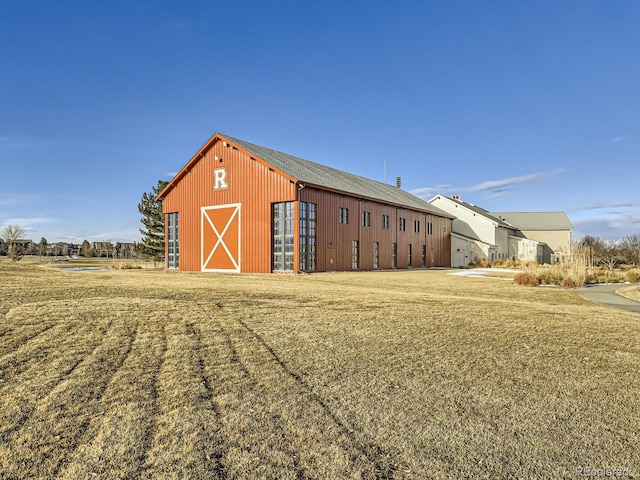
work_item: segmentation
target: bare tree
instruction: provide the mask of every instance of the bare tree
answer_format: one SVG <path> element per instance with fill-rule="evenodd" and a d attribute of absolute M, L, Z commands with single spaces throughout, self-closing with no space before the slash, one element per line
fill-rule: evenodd
<path fill-rule="evenodd" d="M 581 241 L 581 245 L 585 247 L 585 251 L 587 258 L 587 266 L 592 267 L 599 265 L 601 263 L 604 256 L 605 242 L 600 238 L 588 235 Z"/>
<path fill-rule="evenodd" d="M 631 235 L 628 235 L 623 238 L 620 244 L 622 257 L 624 258 L 625 263 L 631 264 L 632 266 L 636 267 L 640 266 L 640 234 L 635 234 Z"/>
<path fill-rule="evenodd" d="M 7 253 L 9 257 L 14 262 L 21 260 L 24 254 L 24 250 L 21 246 L 16 244 L 17 241 L 23 239 L 25 235 L 25 230 L 18 225 L 7 225 L 2 232 L 2 237 L 7 246 Z"/>
<path fill-rule="evenodd" d="M 45 237 L 42 237 L 38 245 L 37 246 L 37 250 L 40 257 L 41 257 L 47 254 L 48 243 Z"/>
<path fill-rule="evenodd" d="M 24 250 L 21 245 L 15 244 L 11 244 L 9 247 L 8 251 L 8 255 L 10 259 L 14 262 L 16 262 L 22 259 L 24 255 Z"/>
<path fill-rule="evenodd" d="M 617 241 L 613 240 L 608 240 L 604 242 L 603 255 L 601 263 L 607 266 L 610 270 L 614 270 L 614 269 L 621 259 L 621 249 Z"/>
<path fill-rule="evenodd" d="M 3 229 L 2 233 L 2 237 L 5 242 L 10 246 L 11 246 L 17 241 L 24 238 L 25 234 L 25 229 L 17 225 L 8 225 Z"/>
<path fill-rule="evenodd" d="M 86 258 L 91 258 L 95 256 L 96 255 L 96 251 L 95 250 L 90 243 L 86 240 L 84 240 L 81 247 L 81 254 Z"/>

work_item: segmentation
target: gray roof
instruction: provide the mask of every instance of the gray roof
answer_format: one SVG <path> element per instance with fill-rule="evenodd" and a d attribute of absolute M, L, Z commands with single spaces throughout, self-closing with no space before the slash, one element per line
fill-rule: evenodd
<path fill-rule="evenodd" d="M 254 144 L 222 134 L 221 136 L 234 143 L 278 169 L 303 183 L 318 187 L 346 193 L 352 195 L 421 211 L 433 213 L 437 215 L 452 218 L 450 214 L 405 191 L 400 188 L 353 174 Z"/>
<path fill-rule="evenodd" d="M 492 214 L 502 219 L 522 231 L 532 231 L 536 230 L 540 231 L 559 230 L 572 230 L 573 226 L 565 212 L 492 212 Z"/>

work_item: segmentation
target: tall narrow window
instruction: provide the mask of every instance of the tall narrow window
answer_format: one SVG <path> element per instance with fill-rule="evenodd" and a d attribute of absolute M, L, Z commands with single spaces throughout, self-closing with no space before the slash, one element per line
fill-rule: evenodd
<path fill-rule="evenodd" d="M 420 231 L 420 222 L 419 220 L 415 220 L 414 223 L 414 233 L 419 233 Z"/>
<path fill-rule="evenodd" d="M 412 244 L 408 244 L 408 268 L 412 268 Z"/>
<path fill-rule="evenodd" d="M 303 202 L 299 202 L 299 267 L 300 271 L 316 271 L 316 204 Z"/>
<path fill-rule="evenodd" d="M 426 267 L 426 245 L 423 244 L 422 247 L 422 266 L 423 268 Z"/>
<path fill-rule="evenodd" d="M 373 242 L 373 268 L 375 269 L 379 269 L 379 242 Z"/>
<path fill-rule="evenodd" d="M 392 243 L 392 268 L 397 268 L 397 245 L 396 243 Z"/>
<path fill-rule="evenodd" d="M 273 271 L 293 271 L 294 263 L 294 206 L 293 202 L 280 202 L 273 204 L 273 235 L 272 258 Z"/>
<path fill-rule="evenodd" d="M 427 232 L 429 235 L 433 234 L 433 224 L 432 222 L 428 222 L 427 225 Z"/>
<path fill-rule="evenodd" d="M 399 218 L 399 230 L 401 231 L 405 231 L 406 229 L 406 223 L 405 218 Z"/>
<path fill-rule="evenodd" d="M 358 243 L 360 243 L 356 240 L 352 240 L 352 269 L 357 271 L 358 267 Z"/>
<path fill-rule="evenodd" d="M 348 224 L 348 209 L 346 208 L 340 208 L 339 215 L 339 223 L 342 224 Z"/>
<path fill-rule="evenodd" d="M 385 229 L 389 229 L 389 216 L 387 215 L 382 215 L 382 228 Z"/>
<path fill-rule="evenodd" d="M 167 241 L 168 253 L 167 262 L 168 268 L 175 269 L 179 267 L 179 245 L 178 212 L 167 214 L 167 226 L 168 224 L 167 232 L 168 236 Z"/>
<path fill-rule="evenodd" d="M 364 211 L 362 213 L 362 226 L 369 227 L 370 225 L 370 212 Z"/>

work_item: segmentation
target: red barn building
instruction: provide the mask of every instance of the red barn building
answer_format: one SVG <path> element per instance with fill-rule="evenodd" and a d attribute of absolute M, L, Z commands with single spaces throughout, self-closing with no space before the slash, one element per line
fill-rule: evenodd
<path fill-rule="evenodd" d="M 451 265 L 451 215 L 399 188 L 216 133 L 179 172 L 159 195 L 165 215 L 166 235 L 166 268 L 187 271 L 246 272 L 255 273 L 286 272 L 308 272 L 419 268 Z"/>

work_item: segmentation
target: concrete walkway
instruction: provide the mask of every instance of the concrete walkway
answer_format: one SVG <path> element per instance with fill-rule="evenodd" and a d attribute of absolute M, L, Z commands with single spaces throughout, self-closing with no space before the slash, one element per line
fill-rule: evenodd
<path fill-rule="evenodd" d="M 603 285 L 594 285 L 576 289 L 575 291 L 584 298 L 590 301 L 606 306 L 633 312 L 640 313 L 640 303 L 616 294 L 615 291 L 629 285 L 617 284 L 605 284 Z"/>

